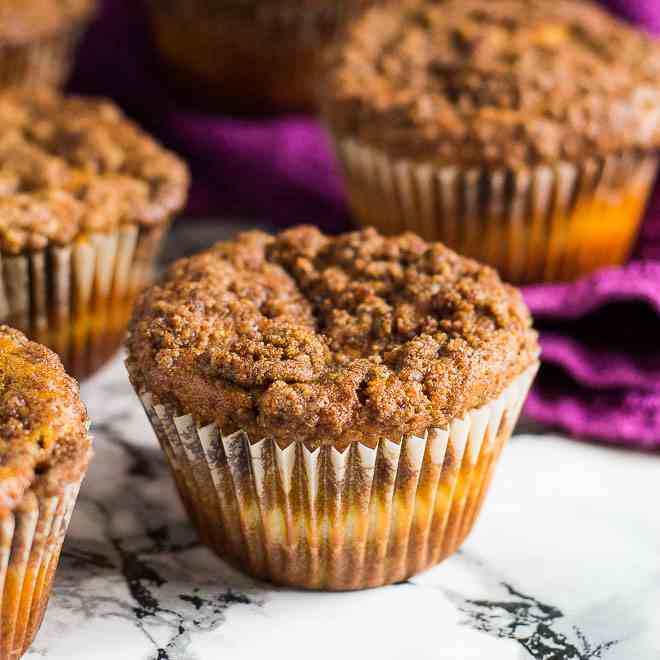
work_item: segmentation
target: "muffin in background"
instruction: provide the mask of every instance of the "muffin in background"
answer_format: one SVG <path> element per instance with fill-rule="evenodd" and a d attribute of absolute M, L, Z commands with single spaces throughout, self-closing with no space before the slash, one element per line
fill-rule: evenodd
<path fill-rule="evenodd" d="M 360 589 L 396 582 L 431 566 L 453 553 L 471 530 L 488 489 L 500 451 L 510 435 L 537 368 L 538 345 L 528 312 L 517 290 L 501 282 L 493 270 L 410 234 L 386 239 L 372 229 L 331 238 L 308 226 L 271 236 L 258 232 L 245 233 L 194 257 L 177 261 L 139 301 L 129 333 L 127 368 L 168 461 L 184 504 L 205 543 L 226 559 L 254 576 L 296 587 L 326 590 Z"/>
<path fill-rule="evenodd" d="M 372 0 L 185 0 L 143 0 L 157 47 L 172 79 L 186 95 L 191 104 L 209 105 L 240 113 L 260 114 L 275 112 L 316 110 L 323 54 L 327 45 L 333 41 L 346 22 Z"/>
<path fill-rule="evenodd" d="M 110 358 L 121 344 L 136 295 L 149 283 L 160 243 L 173 215 L 184 206 L 189 178 L 184 164 L 135 126 L 111 103 L 100 100 L 62 96 L 48 89 L 6 92 L 0 98 L 0 319 L 58 352 L 70 374 L 80 379 L 91 374 Z"/>
<path fill-rule="evenodd" d="M 619 21 L 590 2 L 574 0 L 412 0 L 404 5 L 373 8 L 357 19 L 330 62 L 322 109 L 341 163 L 356 219 L 391 235 L 407 228 L 497 267 L 504 279 L 517 282 L 572 280 L 599 267 L 623 263 L 631 252 L 657 169 L 657 149 L 660 144 L 660 46 L 648 36 Z"/>
<path fill-rule="evenodd" d="M 80 399 L 78 384 L 66 374 L 58 357 L 45 347 L 29 341 L 19 331 L 0 325 L 0 461 L 2 468 L 0 484 L 0 606 L 2 613 L 0 628 L 0 660 L 16 660 L 27 650 L 39 629 L 47 606 L 60 553 L 79 490 L 92 454 L 86 410 Z"/>
<path fill-rule="evenodd" d="M 58 87 L 64 84 L 69 76 L 80 37 L 93 16 L 96 6 L 96 0 L 0 0 L 0 88 L 19 86 L 49 86 Z"/>

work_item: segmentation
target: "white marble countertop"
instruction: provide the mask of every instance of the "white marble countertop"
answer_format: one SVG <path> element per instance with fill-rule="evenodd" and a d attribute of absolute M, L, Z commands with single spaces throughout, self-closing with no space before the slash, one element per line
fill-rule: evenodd
<path fill-rule="evenodd" d="M 82 491 L 66 543 L 49 612 L 28 658 L 97 660 L 112 659 L 208 660 L 220 657 L 256 658 L 261 656 L 322 659 L 363 652 L 383 659 L 416 658 L 446 660 L 534 658 L 540 660 L 657 660 L 660 656 L 660 518 L 654 510 L 660 496 L 660 456 L 616 450 L 544 435 L 517 435 L 505 450 L 491 492 L 477 527 L 460 553 L 438 567 L 403 584 L 359 593 L 319 594 L 278 589 L 243 577 L 199 545 L 186 519 L 146 418 L 126 379 L 119 359 L 82 388 L 94 422 L 96 456 Z"/>
<path fill-rule="evenodd" d="M 82 388 L 93 421 L 96 455 L 74 514 L 45 622 L 27 658 L 82 660 L 209 660 L 219 658 L 298 658 L 377 657 L 381 659 L 487 660 L 658 660 L 660 656 L 660 515 L 660 455 L 610 449 L 549 435 L 516 435 L 505 450 L 481 518 L 463 549 L 443 564 L 402 584 L 364 592 L 329 594 L 290 591 L 254 581 L 234 571 L 200 545 L 181 508 L 159 448 L 118 359 Z M 197 236 L 185 249 L 207 238 Z"/>

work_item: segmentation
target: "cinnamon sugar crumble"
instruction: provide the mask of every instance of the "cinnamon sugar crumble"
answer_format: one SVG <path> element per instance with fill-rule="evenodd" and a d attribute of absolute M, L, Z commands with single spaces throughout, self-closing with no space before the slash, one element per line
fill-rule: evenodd
<path fill-rule="evenodd" d="M 253 442 L 268 436 L 285 445 L 297 438 L 312 446 L 328 442 L 340 447 L 356 439 L 371 444 L 384 437 L 398 441 L 403 434 L 420 433 L 432 426 L 445 427 L 451 420 L 497 396 L 515 378 L 535 363 L 539 349 L 528 312 L 517 290 L 501 282 L 493 270 L 459 256 L 440 244 L 430 244 L 411 234 L 386 239 L 372 229 L 331 238 L 310 227 L 300 227 L 273 237 L 260 232 L 245 233 L 194 257 L 176 262 L 157 285 L 146 292 L 138 305 L 131 328 L 128 367 L 138 391 L 148 391 L 182 411 L 192 413 L 199 424 L 216 422 L 225 434 L 244 428 Z"/>
<path fill-rule="evenodd" d="M 80 235 L 90 232 L 107 232 L 124 223 L 151 225 L 165 222 L 184 205 L 188 184 L 188 174 L 185 166 L 176 156 L 165 150 L 124 116 L 117 107 L 107 101 L 61 96 L 45 89 L 37 91 L 13 91 L 0 95 L 0 251 L 16 255 L 26 249 L 42 249 L 50 243 L 67 244 Z"/>
<path fill-rule="evenodd" d="M 448 163 L 518 167 L 561 159 L 572 160 L 629 149 L 648 149 L 660 146 L 660 47 L 653 38 L 621 22 L 588 0 L 410 0 L 372 9 L 356 21 L 330 62 L 325 105 L 327 120 L 340 133 L 352 135 L 396 155 Z"/>
<path fill-rule="evenodd" d="M 78 478 L 87 465 L 91 455 L 91 445 L 87 430 L 87 413 L 80 399 L 78 384 L 66 374 L 58 357 L 51 351 L 36 343 L 28 341 L 22 333 L 6 326 L 0 326 L 0 514 L 15 509 L 29 489 L 40 489 L 47 493 L 57 493 L 59 488 Z"/>

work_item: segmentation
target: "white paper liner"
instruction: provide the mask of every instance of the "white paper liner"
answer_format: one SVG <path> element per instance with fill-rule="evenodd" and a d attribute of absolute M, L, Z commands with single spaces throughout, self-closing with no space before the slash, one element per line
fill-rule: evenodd
<path fill-rule="evenodd" d="M 531 169 L 465 170 L 406 160 L 393 160 L 386 154 L 352 139 L 337 139 L 335 146 L 345 177 L 351 204 L 356 217 L 362 224 L 373 226 L 390 235 L 412 230 L 427 239 L 442 241 L 458 252 L 495 266 L 506 280 L 520 283 L 542 281 L 571 280 L 601 267 L 623 263 L 632 249 L 658 167 L 656 153 L 626 152 L 580 163 L 562 162 L 553 167 L 541 166 Z"/>
<path fill-rule="evenodd" d="M 63 543 L 81 483 L 82 479 L 66 486 L 60 495 L 48 497 L 28 493 L 18 509 L 0 519 L 0 612 L 1 616 L 0 633 L 0 660 L 15 660 L 23 654 L 32 642 L 41 624 L 48 602 Z"/>
<path fill-rule="evenodd" d="M 143 229 L 133 225 L 126 225 L 109 234 L 92 234 L 70 246 L 62 247 L 53 246 L 44 250 L 18 256 L 0 256 L 0 321 L 23 331 L 29 338 L 48 346 L 60 355 L 68 372 L 80 379 L 92 374 L 114 354 L 122 342 L 135 297 L 150 281 L 165 227 Z"/>
<path fill-rule="evenodd" d="M 537 364 L 515 380 L 497 399 L 453 421 L 447 429 L 431 429 L 422 437 L 408 436 L 400 442 L 384 441 L 372 449 L 355 441 L 343 453 L 327 445 L 310 452 L 302 442 L 293 442 L 283 450 L 271 438 L 252 443 L 243 431 L 224 437 L 214 424 L 197 428 L 192 417 L 157 403 L 151 393 L 141 393 L 141 400 L 167 458 L 184 503 L 204 542 L 226 559 L 258 577 L 295 587 L 332 590 L 358 589 L 396 582 L 431 566 L 454 552 L 471 530 L 487 490 L 498 455 L 514 427 L 537 368 Z"/>

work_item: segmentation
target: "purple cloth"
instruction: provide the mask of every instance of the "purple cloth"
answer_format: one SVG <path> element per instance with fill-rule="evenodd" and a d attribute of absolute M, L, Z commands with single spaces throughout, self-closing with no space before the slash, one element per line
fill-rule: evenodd
<path fill-rule="evenodd" d="M 201 216 L 237 215 L 269 219 L 281 225 L 308 222 L 336 232 L 351 226 L 341 182 L 325 134 L 314 119 L 302 116 L 268 119 L 240 120 L 185 110 L 162 82 L 157 60 L 146 37 L 144 19 L 129 0 L 106 0 L 101 13 L 83 45 L 72 86 L 73 90 L 113 97 L 141 123 L 189 160 L 194 180 L 189 212 Z M 530 417 L 579 435 L 629 446 L 660 449 L 660 228 L 660 193 L 652 202 L 633 261 L 625 267 L 604 270 L 573 284 L 529 286 L 524 292 L 541 332 L 544 365 L 525 410 Z M 610 9 L 660 35 L 660 4 L 652 0 L 607 0 Z"/>

